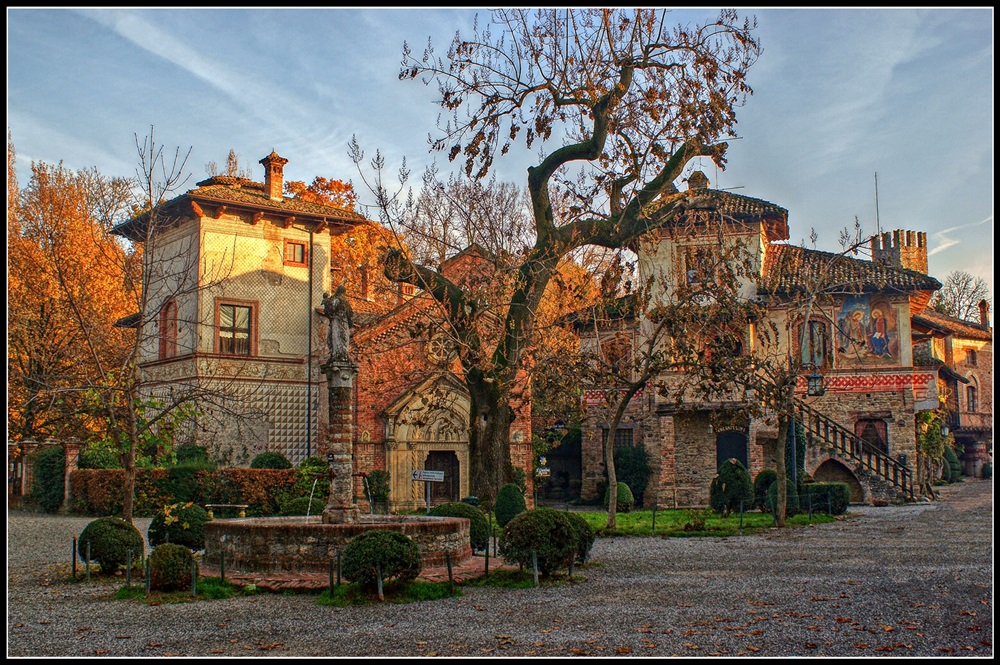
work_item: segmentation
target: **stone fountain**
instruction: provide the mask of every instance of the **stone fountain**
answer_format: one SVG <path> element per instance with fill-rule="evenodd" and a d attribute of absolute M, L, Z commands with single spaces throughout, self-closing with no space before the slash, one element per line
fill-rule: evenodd
<path fill-rule="evenodd" d="M 358 369 L 348 355 L 351 314 L 342 286 L 333 296 L 325 296 L 322 313 L 330 320 L 328 339 L 330 357 L 320 368 L 327 380 L 329 427 L 326 455 L 330 465 L 330 490 L 328 502 L 320 517 L 266 517 L 212 520 L 205 525 L 206 548 L 203 560 L 206 565 L 218 568 L 224 556 L 225 569 L 236 573 L 325 574 L 351 538 L 366 531 L 379 529 L 401 531 L 420 546 L 424 568 L 444 566 L 449 555 L 452 563 L 461 563 L 472 556 L 468 519 L 420 516 L 373 515 L 360 513 L 353 496 L 353 385 Z"/>

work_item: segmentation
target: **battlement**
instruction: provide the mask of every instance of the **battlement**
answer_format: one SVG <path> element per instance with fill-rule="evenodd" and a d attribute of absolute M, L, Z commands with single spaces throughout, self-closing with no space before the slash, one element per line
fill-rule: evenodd
<path fill-rule="evenodd" d="M 906 230 L 895 230 L 890 232 L 886 232 L 872 237 L 871 241 L 872 261 L 881 263 L 895 267 L 908 269 L 927 274 L 928 270 L 928 258 L 926 233 Z"/>

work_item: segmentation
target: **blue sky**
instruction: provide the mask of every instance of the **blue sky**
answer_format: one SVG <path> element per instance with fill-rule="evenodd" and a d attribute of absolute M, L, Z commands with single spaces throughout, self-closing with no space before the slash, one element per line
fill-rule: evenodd
<path fill-rule="evenodd" d="M 363 195 L 364 187 L 347 154 L 347 143 L 354 134 L 370 156 L 380 149 L 393 173 L 405 156 L 417 186 L 423 166 L 433 160 L 446 167 L 446 158 L 428 153 L 426 140 L 436 121 L 435 89 L 396 79 L 404 40 L 419 52 L 431 37 L 442 54 L 456 31 L 469 32 L 476 9 L 422 9 L 57 9 L 8 7 L 8 126 L 17 152 L 19 181 L 26 182 L 31 161 L 60 162 L 73 169 L 95 166 L 107 176 L 133 176 L 136 164 L 134 135 L 145 136 L 153 126 L 159 143 L 191 148 L 191 184 L 205 177 L 207 162 L 223 164 L 231 148 L 260 180 L 264 171 L 257 161 L 273 149 L 288 160 L 286 179 L 309 181 L 316 175 L 351 180 Z M 755 93 L 738 115 L 739 140 L 732 141 L 725 173 L 703 161 L 713 186 L 772 201 L 788 209 L 792 243 L 803 243 L 816 228 L 819 249 L 836 250 L 839 230 L 859 219 L 866 234 L 875 232 L 877 172 L 879 228 L 927 231 L 931 274 L 943 280 L 949 272 L 962 269 L 985 279 L 993 289 L 993 8 L 953 9 L 742 9 L 757 18 L 764 53 L 749 75 Z M 532 154 L 514 153 L 497 169 L 500 178 L 523 186 Z M 674 11 L 675 22 L 715 16 L 712 9 Z"/>

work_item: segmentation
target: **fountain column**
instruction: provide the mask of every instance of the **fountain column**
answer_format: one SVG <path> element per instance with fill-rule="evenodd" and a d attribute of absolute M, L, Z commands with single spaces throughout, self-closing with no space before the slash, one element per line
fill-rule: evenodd
<path fill-rule="evenodd" d="M 327 455 L 330 466 L 331 480 L 329 499 L 322 515 L 322 522 L 328 524 L 356 523 L 360 512 L 354 503 L 353 490 L 353 408 L 353 383 L 358 367 L 349 361 L 339 361 L 332 358 L 321 366 L 321 370 L 327 377 L 328 389 L 329 430 L 327 440 Z"/>

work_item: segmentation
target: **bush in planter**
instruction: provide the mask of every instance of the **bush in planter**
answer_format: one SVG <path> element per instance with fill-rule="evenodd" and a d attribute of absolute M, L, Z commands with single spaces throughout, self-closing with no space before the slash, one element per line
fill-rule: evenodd
<path fill-rule="evenodd" d="M 56 513 L 62 505 L 65 488 L 65 456 L 63 447 L 58 445 L 44 447 L 32 454 L 32 476 L 30 496 L 45 513 Z"/>
<path fill-rule="evenodd" d="M 570 559 L 576 556 L 579 541 L 577 532 L 566 513 L 549 508 L 543 507 L 524 512 L 511 519 L 504 528 L 499 543 L 500 554 L 507 563 L 515 564 L 530 569 L 532 565 L 532 553 L 535 553 L 540 575 L 548 576 L 558 568 L 567 565 Z"/>
<path fill-rule="evenodd" d="M 764 512 L 770 512 L 770 506 L 766 503 L 768 490 L 777 479 L 778 475 L 775 469 L 765 469 L 760 472 L 754 480 L 754 507 Z"/>
<path fill-rule="evenodd" d="M 834 482 L 814 482 L 803 484 L 799 504 L 805 509 L 814 512 L 821 512 L 836 515 L 844 514 L 850 503 L 850 489 L 846 483 Z"/>
<path fill-rule="evenodd" d="M 284 502 L 281 506 L 279 513 L 282 516 L 316 516 L 321 515 L 326 505 L 325 500 L 314 497 L 311 499 L 308 497 L 295 497 Z"/>
<path fill-rule="evenodd" d="M 734 511 L 749 510 L 752 505 L 754 496 L 754 490 L 749 474 L 741 462 L 734 458 L 730 458 L 722 463 L 710 486 L 710 504 L 713 510 L 720 515 L 727 516 Z"/>
<path fill-rule="evenodd" d="M 587 520 L 577 513 L 571 512 L 565 512 L 566 515 L 575 531 L 577 547 L 576 552 L 576 562 L 585 563 L 596 537 L 596 532 Z"/>
<path fill-rule="evenodd" d="M 434 516 L 466 518 L 470 520 L 470 541 L 473 551 L 482 551 L 488 547 L 489 539 L 489 527 L 487 519 L 476 507 L 464 502 L 450 502 L 436 506 L 429 511 L 428 515 Z"/>
<path fill-rule="evenodd" d="M 342 574 L 349 581 L 368 586 L 376 585 L 380 569 L 383 582 L 394 579 L 401 582 L 413 581 L 421 572 L 421 555 L 418 545 L 401 532 L 384 530 L 373 530 L 364 532 L 352 538 L 344 549 L 342 563 Z"/>
<path fill-rule="evenodd" d="M 501 528 L 505 527 L 514 517 L 526 510 L 526 504 L 523 493 L 517 484 L 509 483 L 501 487 L 497 496 L 494 507 L 494 512 L 497 523 Z"/>
<path fill-rule="evenodd" d="M 119 517 L 102 517 L 92 521 L 85 527 L 78 540 L 78 553 L 85 561 L 88 553 L 88 542 L 90 560 L 99 564 L 102 575 L 113 575 L 119 567 L 128 564 L 130 549 L 132 561 L 138 561 L 144 551 L 144 540 L 136 527 Z"/>
<path fill-rule="evenodd" d="M 149 543 L 154 546 L 166 543 L 171 543 L 183 546 L 195 551 L 205 549 L 205 524 L 210 521 L 206 509 L 199 505 L 189 502 L 183 504 L 179 503 L 166 506 L 155 514 L 150 523 L 147 534 Z"/>
<path fill-rule="evenodd" d="M 280 452 L 263 452 L 254 457 L 249 468 L 258 469 L 291 469 L 294 465 Z"/>
<path fill-rule="evenodd" d="M 616 512 L 630 512 L 634 506 L 635 500 L 630 488 L 625 482 L 618 482 L 617 487 L 617 495 Z M 610 496 L 610 490 L 606 490 L 604 496 L 603 504 L 605 508 L 609 508 Z"/>
<path fill-rule="evenodd" d="M 157 546 L 150 555 L 148 560 L 150 584 L 151 589 L 161 591 L 172 591 L 190 589 L 192 582 L 192 573 L 195 561 L 190 549 L 182 545 L 171 543 L 164 543 Z"/>

